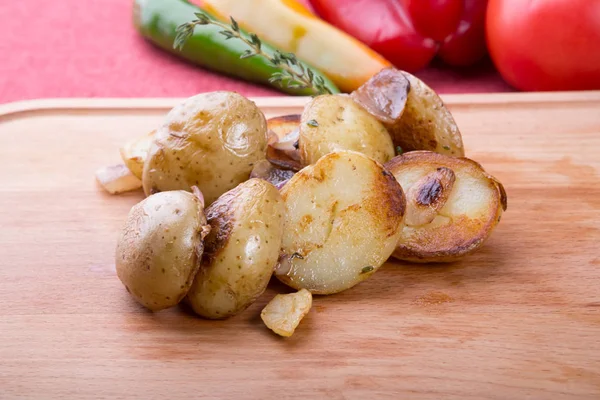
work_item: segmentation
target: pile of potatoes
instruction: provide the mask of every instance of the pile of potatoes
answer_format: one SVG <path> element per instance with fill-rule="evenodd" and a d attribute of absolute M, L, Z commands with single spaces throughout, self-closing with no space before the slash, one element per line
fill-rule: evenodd
<path fill-rule="evenodd" d="M 465 157 L 461 136 L 452 116 L 437 95 L 421 81 L 406 72 L 386 68 L 352 94 L 321 95 L 310 99 L 301 115 L 280 116 L 267 121 L 255 104 L 237 93 L 221 91 L 199 94 L 174 107 L 156 130 L 121 147 L 124 165 L 105 168 L 97 173 L 97 179 L 111 194 L 142 188 L 147 197 L 131 209 L 119 237 L 116 250 L 116 266 L 119 279 L 138 302 L 154 312 L 186 302 L 198 316 L 220 320 L 242 312 L 264 292 L 272 276 L 299 292 L 276 296 L 260 315 L 267 326 L 278 334 L 289 337 L 312 305 L 312 294 L 334 294 L 350 288 L 374 274 L 390 256 L 412 262 L 451 262 L 479 249 L 499 221 L 507 202 L 503 186 L 477 163 Z"/>

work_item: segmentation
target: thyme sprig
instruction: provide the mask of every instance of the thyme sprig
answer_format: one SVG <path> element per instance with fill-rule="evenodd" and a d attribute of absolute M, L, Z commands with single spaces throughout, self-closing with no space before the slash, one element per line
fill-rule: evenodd
<path fill-rule="evenodd" d="M 316 74 L 309 68 L 300 63 L 297 58 L 293 53 L 288 53 L 275 50 L 272 54 L 268 54 L 262 47 L 262 43 L 256 34 L 252 33 L 246 34 L 241 32 L 238 24 L 233 17 L 230 17 L 231 21 L 230 25 L 221 22 L 211 18 L 206 14 L 198 11 L 195 15 L 197 19 L 181 25 L 177 29 L 173 47 L 178 50 L 182 50 L 187 40 L 192 36 L 196 26 L 207 25 L 214 25 L 224 29 L 218 33 L 224 35 L 226 40 L 234 38 L 242 41 L 247 44 L 250 48 L 243 53 L 240 57 L 242 59 L 255 56 L 261 56 L 265 58 L 275 67 L 280 69 L 281 71 L 273 73 L 269 80 L 270 83 L 276 83 L 291 89 L 311 89 L 314 95 L 333 93 L 325 85 L 324 79 Z"/>

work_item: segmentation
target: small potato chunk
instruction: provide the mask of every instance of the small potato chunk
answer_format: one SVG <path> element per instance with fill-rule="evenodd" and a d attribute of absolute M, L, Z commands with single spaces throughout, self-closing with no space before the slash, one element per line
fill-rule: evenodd
<path fill-rule="evenodd" d="M 278 190 L 268 182 L 258 179 L 250 179 L 224 194 L 205 210 L 212 229 L 205 241 L 205 250 L 200 269 L 195 278 L 187 297 L 188 302 L 196 313 L 209 319 L 220 319 L 232 316 L 244 310 L 250 305 L 264 292 L 271 277 L 277 261 L 282 237 L 284 214 L 284 205 Z"/>
<path fill-rule="evenodd" d="M 162 191 L 182 189 L 188 190 L 195 185 L 203 192 L 208 206 L 222 194 L 247 180 L 255 163 L 265 158 L 267 143 L 267 131 L 265 117 L 253 102 L 236 93 L 230 92 L 218 91 L 194 96 L 172 109 L 167 116 L 164 124 L 157 130 L 155 139 L 151 146 L 144 167 L 142 179 L 146 195 Z"/>
<path fill-rule="evenodd" d="M 322 95 L 314 98 L 307 104 L 302 115 L 300 127 L 299 148 L 302 166 L 313 164 L 323 156 L 329 153 L 342 150 L 350 150 L 359 152 L 381 163 L 385 163 L 396 155 L 390 135 L 386 129 L 379 121 L 346 95 Z"/>
<path fill-rule="evenodd" d="M 113 166 L 104 167 L 96 171 L 96 177 L 97 181 L 102 187 L 106 191 L 111 194 L 118 194 L 139 189 L 142 187 L 142 182 L 132 174 L 130 170 L 123 164 L 111 165 Z"/>
<path fill-rule="evenodd" d="M 486 173 L 478 163 L 466 158 L 457 158 L 426 151 L 414 151 L 398 156 L 386 164 L 386 168 L 393 173 L 405 191 L 407 203 L 406 215 L 397 247 L 393 255 L 402 260 L 417 262 L 448 262 L 456 260 L 479 249 L 500 220 L 501 214 L 506 208 L 506 194 L 502 185 L 494 178 Z"/>
<path fill-rule="evenodd" d="M 295 330 L 303 318 L 310 310 L 312 306 L 312 293 L 306 289 L 302 289 L 295 293 L 283 294 L 279 294 L 274 297 L 261 312 L 261 318 L 267 327 L 277 334 L 284 337 L 288 337 L 292 336 Z"/>
<path fill-rule="evenodd" d="M 199 261 L 203 251 L 203 240 L 210 228 L 207 224 L 201 199 L 191 193 L 184 191 L 169 191 L 151 195 L 133 207 L 129 213 L 118 240 L 115 257 L 117 274 L 119 278 L 133 297 L 141 304 L 152 311 L 156 311 L 174 306 L 183 299 L 191 285 L 199 265 Z"/>
<path fill-rule="evenodd" d="M 351 94 L 352 98 L 384 124 L 392 138 L 395 147 L 399 147 L 404 151 L 427 150 L 453 156 L 464 156 L 464 149 L 461 135 L 453 117 L 440 98 L 435 92 L 421 80 L 407 72 L 390 67 L 382 70 L 358 89 Z"/>
<path fill-rule="evenodd" d="M 286 208 L 286 216 L 281 255 L 275 273 L 279 280 L 296 289 L 304 288 L 315 294 L 332 294 L 351 288 L 374 273 L 392 253 L 401 233 L 400 229 L 405 209 L 405 198 L 401 187 L 391 174 L 375 161 L 364 155 L 353 151 L 342 151 L 329 154 L 295 174 L 281 190 Z"/>
<path fill-rule="evenodd" d="M 270 137 L 266 158 L 274 165 L 282 169 L 296 171 L 300 170 L 303 166 L 301 162 L 299 150 L 299 127 L 301 116 L 297 115 L 288 115 L 272 118 L 267 121 Z"/>
<path fill-rule="evenodd" d="M 143 167 L 148 154 L 149 149 L 155 136 L 155 131 L 151 131 L 151 132 L 141 137 L 133 139 L 120 148 L 120 153 L 124 163 L 129 169 L 138 179 L 142 179 Z"/>

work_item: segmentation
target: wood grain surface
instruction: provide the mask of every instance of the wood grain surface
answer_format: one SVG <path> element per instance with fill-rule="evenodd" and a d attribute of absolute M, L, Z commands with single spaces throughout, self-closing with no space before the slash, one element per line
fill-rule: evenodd
<path fill-rule="evenodd" d="M 163 398 L 268 399 L 309 398 L 342 399 L 600 399 L 600 92 L 582 93 L 445 96 L 463 132 L 467 155 L 479 162 L 506 185 L 510 204 L 498 228 L 480 252 L 450 265 L 415 265 L 391 261 L 370 279 L 341 294 L 315 298 L 313 308 L 291 339 L 276 338 L 261 322 L 259 312 L 274 293 L 288 290 L 274 281 L 262 298 L 242 314 L 227 321 L 205 321 L 177 308 L 154 314 L 145 311 L 130 298 L 114 273 L 115 237 L 130 207 L 142 198 L 141 192 L 118 196 L 105 195 L 96 185 L 93 172 L 103 165 L 119 162 L 118 148 L 124 141 L 153 129 L 176 100 L 71 100 L 30 102 L 0 106 L 0 399 L 26 398 L 30 399 Z M 269 116 L 299 111 L 306 99 L 292 98 L 256 99 Z"/>

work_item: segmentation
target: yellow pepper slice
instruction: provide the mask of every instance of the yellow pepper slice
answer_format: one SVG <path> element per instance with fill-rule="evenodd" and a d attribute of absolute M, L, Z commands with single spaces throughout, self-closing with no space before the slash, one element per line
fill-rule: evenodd
<path fill-rule="evenodd" d="M 344 92 L 350 92 L 356 89 L 382 69 L 391 65 L 390 62 L 361 42 L 317 17 L 295 0 L 204 0 L 203 5 L 206 10 L 224 21 L 228 20 L 231 15 L 243 29 L 255 33 L 263 40 L 283 51 L 294 53 L 299 59 L 320 70 L 326 75 Z"/>

